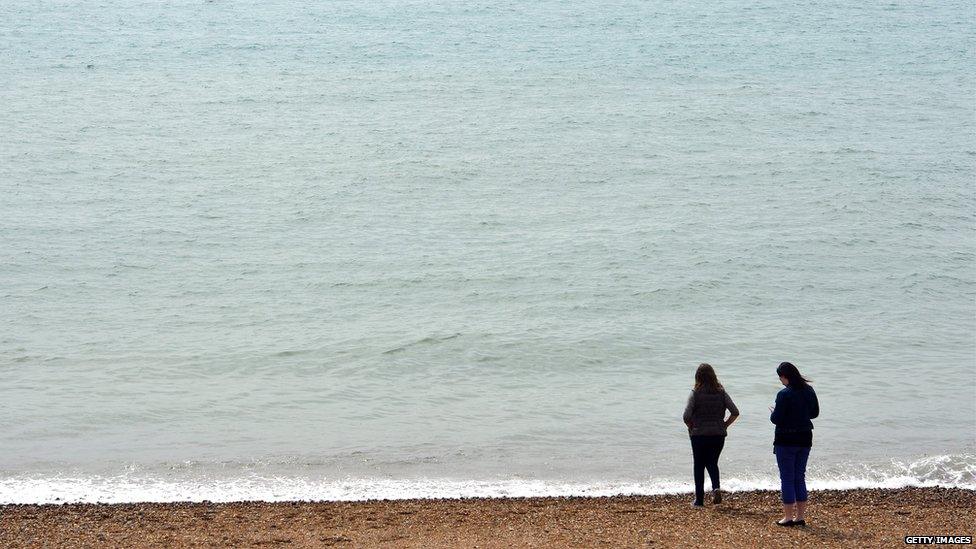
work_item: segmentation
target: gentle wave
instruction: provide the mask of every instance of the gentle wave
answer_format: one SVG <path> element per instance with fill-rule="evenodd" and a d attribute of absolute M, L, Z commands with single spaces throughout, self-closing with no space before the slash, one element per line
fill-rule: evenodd
<path fill-rule="evenodd" d="M 121 474 L 116 476 L 20 476 L 0 479 L 0 504 L 169 502 L 292 501 L 360 501 L 386 499 L 429 499 L 551 497 L 678 494 L 690 492 L 689 480 L 577 482 L 565 482 L 527 479 L 465 480 L 442 478 L 428 478 L 404 480 L 371 478 L 336 480 L 314 480 L 306 478 L 251 475 L 224 479 L 163 479 L 142 475 Z M 888 470 L 871 472 L 855 470 L 831 476 L 810 476 L 809 485 L 812 490 L 836 490 L 865 488 L 946 487 L 976 490 L 976 455 L 945 455 L 924 458 L 907 464 L 896 462 Z M 724 488 L 730 491 L 773 490 L 778 488 L 777 480 L 770 476 L 751 478 L 733 478 L 724 480 Z"/>

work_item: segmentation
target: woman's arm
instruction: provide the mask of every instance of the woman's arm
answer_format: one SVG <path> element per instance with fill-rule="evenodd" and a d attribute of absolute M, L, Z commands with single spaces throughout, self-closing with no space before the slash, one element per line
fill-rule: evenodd
<path fill-rule="evenodd" d="M 725 421 L 726 428 L 735 422 L 738 418 L 740 414 L 738 409 L 727 392 L 724 395 L 726 409 L 729 411 L 730 415 Z"/>
<path fill-rule="evenodd" d="M 692 416 L 694 405 L 695 392 L 692 391 L 688 399 L 683 415 L 683 420 L 689 429 L 693 428 Z"/>
<path fill-rule="evenodd" d="M 815 391 L 810 387 L 810 396 L 809 400 L 810 404 L 810 419 L 813 419 L 819 417 L 819 404 L 817 396 Z"/>
<path fill-rule="evenodd" d="M 772 410 L 770 416 L 770 421 L 775 424 L 778 424 L 782 420 L 785 397 L 785 393 L 781 390 L 777 395 L 774 408 Z"/>

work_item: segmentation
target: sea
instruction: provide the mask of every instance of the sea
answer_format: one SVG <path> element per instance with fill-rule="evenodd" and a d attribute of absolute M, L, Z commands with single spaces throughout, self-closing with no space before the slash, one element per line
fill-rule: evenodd
<path fill-rule="evenodd" d="M 4 0 L 0 10 L 0 503 L 366 499 L 678 493 L 692 490 L 690 444 L 681 417 L 697 365 L 710 362 L 741 412 L 721 456 L 722 487 L 738 490 L 778 487 L 768 409 L 780 387 L 775 366 L 790 360 L 814 383 L 821 404 L 808 476 L 813 488 L 944 486 L 976 489 L 976 7 L 970 0 L 721 0 L 678 2 L 659 0 L 260 0 Z"/>

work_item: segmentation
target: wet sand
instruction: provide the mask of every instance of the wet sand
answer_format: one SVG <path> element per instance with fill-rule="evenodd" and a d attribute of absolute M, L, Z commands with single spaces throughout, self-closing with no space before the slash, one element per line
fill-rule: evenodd
<path fill-rule="evenodd" d="M 222 503 L 13 505 L 0 506 L 0 547 L 696 547 L 903 547 L 905 535 L 976 535 L 976 491 L 934 488 L 910 488 L 812 492 L 807 528 L 784 528 L 773 525 L 779 505 L 776 492 L 729 493 L 722 504 L 692 510 L 689 495 L 556 498 L 436 500 L 349 502 Z"/>

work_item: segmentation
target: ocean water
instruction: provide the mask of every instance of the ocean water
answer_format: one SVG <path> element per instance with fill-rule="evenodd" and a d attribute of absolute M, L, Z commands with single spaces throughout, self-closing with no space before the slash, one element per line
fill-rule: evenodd
<path fill-rule="evenodd" d="M 496 1 L 30 1 L 0 3 L 0 498 L 1 502 L 376 498 L 675 492 L 690 490 L 690 449 L 680 417 L 698 362 L 711 362 L 743 414 L 727 439 L 722 468 L 727 489 L 776 486 L 768 408 L 779 387 L 775 366 L 789 359 L 813 380 L 821 401 L 809 476 L 816 487 L 940 485 L 976 488 L 976 12 L 971 1 Z"/>

